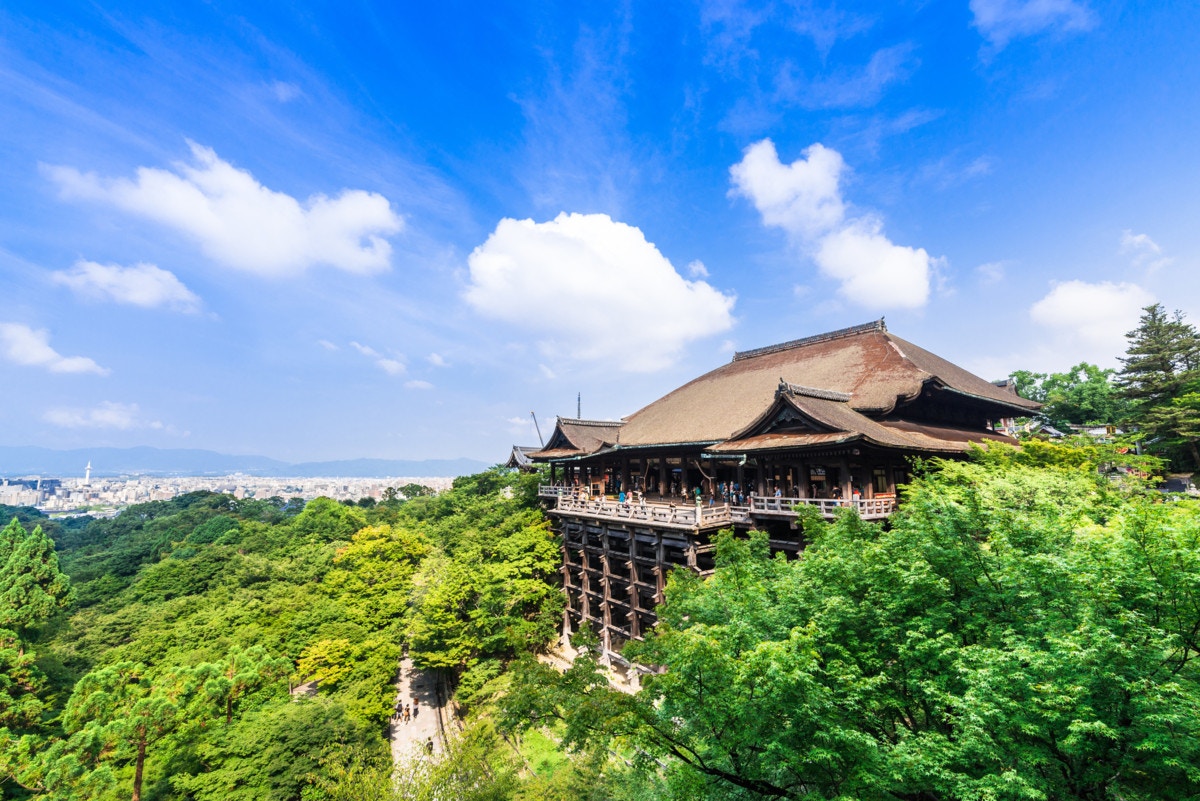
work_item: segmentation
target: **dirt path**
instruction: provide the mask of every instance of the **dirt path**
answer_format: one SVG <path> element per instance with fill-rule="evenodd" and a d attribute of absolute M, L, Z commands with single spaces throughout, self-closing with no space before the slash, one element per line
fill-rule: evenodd
<path fill-rule="evenodd" d="M 401 661 L 396 697 L 402 708 L 406 705 L 413 709 L 414 700 L 417 713 L 406 723 L 393 717 L 391 725 L 391 741 L 393 761 L 397 765 L 403 757 L 416 753 L 427 753 L 431 741 L 434 755 L 442 753 L 442 743 L 438 720 L 440 711 L 435 674 L 426 674 L 413 668 L 411 660 L 405 657 Z"/>

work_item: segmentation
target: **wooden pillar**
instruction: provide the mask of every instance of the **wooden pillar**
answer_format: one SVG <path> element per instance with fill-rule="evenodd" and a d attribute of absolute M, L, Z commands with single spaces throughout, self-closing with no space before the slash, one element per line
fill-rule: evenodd
<path fill-rule="evenodd" d="M 851 497 L 851 486 L 852 478 L 850 474 L 849 462 L 847 458 L 842 457 L 838 460 L 839 466 L 839 480 L 843 499 L 849 500 Z"/>
<path fill-rule="evenodd" d="M 804 459 L 800 459 L 798 465 L 798 497 L 802 498 L 806 498 L 810 497 L 810 489 L 811 477 L 809 463 Z"/>
<path fill-rule="evenodd" d="M 746 493 L 746 488 L 744 482 L 744 464 L 740 461 L 736 468 L 736 476 L 735 481 L 741 492 Z"/>
<path fill-rule="evenodd" d="M 620 489 L 628 493 L 632 488 L 630 480 L 630 460 L 626 457 L 622 459 L 621 470 L 621 484 Z"/>
<path fill-rule="evenodd" d="M 658 490 L 659 494 L 665 497 L 669 487 L 669 483 L 666 457 L 659 457 L 659 483 Z"/>

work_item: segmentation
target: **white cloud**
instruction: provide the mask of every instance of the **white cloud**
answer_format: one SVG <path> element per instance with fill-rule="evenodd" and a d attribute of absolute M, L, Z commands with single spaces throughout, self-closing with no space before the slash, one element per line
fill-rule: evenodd
<path fill-rule="evenodd" d="M 445 359 L 439 353 L 430 353 L 427 357 L 427 361 L 434 366 L 439 367 L 447 367 L 449 366 Z"/>
<path fill-rule="evenodd" d="M 882 224 L 876 217 L 863 217 L 821 238 L 815 259 L 825 274 L 841 282 L 840 293 L 844 298 L 861 306 L 873 309 L 900 308 L 919 308 L 925 304 L 929 296 L 931 265 L 928 253 L 923 249 L 895 245 L 881 233 Z"/>
<path fill-rule="evenodd" d="M 1135 284 L 1105 282 L 1095 283 L 1074 280 L 1053 284 L 1049 293 L 1030 307 L 1030 318 L 1045 329 L 1052 338 L 1053 344 L 1066 354 L 1076 354 L 1062 359 L 1065 365 L 1083 359 L 1096 363 L 1111 364 L 1126 348 L 1125 333 L 1136 328 L 1142 308 L 1153 303 L 1155 299 L 1147 290 Z"/>
<path fill-rule="evenodd" d="M 351 341 L 350 345 L 361 354 L 370 358 L 375 361 L 376 365 L 385 372 L 391 375 L 395 376 L 404 374 L 407 369 L 405 364 L 401 361 L 397 359 L 385 356 L 377 351 L 373 348 L 355 341 Z"/>
<path fill-rule="evenodd" d="M 55 408 L 47 410 L 43 417 L 46 422 L 65 428 L 100 428 L 126 430 L 138 428 L 163 429 L 163 424 L 159 421 L 142 421 L 138 404 L 126 404 L 110 402 L 103 402 L 91 409 L 77 408 Z"/>
<path fill-rule="evenodd" d="M 936 261 L 923 249 L 893 244 L 883 232 L 882 219 L 872 213 L 848 218 L 839 183 L 845 165 L 840 153 L 817 143 L 804 150 L 803 157 L 787 165 L 782 164 L 772 141 L 765 139 L 747 148 L 743 160 L 731 168 L 732 193 L 752 200 L 765 225 L 781 228 L 813 259 L 823 274 L 840 282 L 839 295 L 851 302 L 870 309 L 919 308 L 927 302 Z"/>
<path fill-rule="evenodd" d="M 429 390 L 433 389 L 434 385 L 427 381 L 416 379 L 405 382 L 404 386 L 409 389 L 422 390 Z"/>
<path fill-rule="evenodd" d="M 1095 24 L 1095 17 L 1087 6 L 1074 0 L 971 0 L 969 5 L 973 15 L 973 24 L 995 49 L 1002 49 L 1010 40 L 1023 36 L 1035 35 L 1047 31 L 1079 31 L 1091 29 Z"/>
<path fill-rule="evenodd" d="M 151 264 L 140 263 L 128 268 L 113 264 L 105 265 L 80 259 L 70 271 L 57 271 L 51 274 L 52 280 L 85 297 L 147 308 L 164 307 L 184 312 L 197 312 L 200 307 L 200 299 L 192 292 L 172 273 Z"/>
<path fill-rule="evenodd" d="M 647 373 L 671 363 L 686 343 L 729 329 L 734 324 L 730 313 L 735 300 L 702 281 L 686 281 L 637 227 L 617 222 L 605 214 L 560 214 L 552 221 L 537 224 L 532 220 L 502 219 L 488 239 L 469 256 L 470 281 L 464 299 L 481 314 L 542 335 L 541 349 L 552 356 L 610 364 L 616 369 Z"/>
<path fill-rule="evenodd" d="M 980 283 L 985 286 L 991 286 L 999 283 L 1004 280 L 1006 273 L 1005 262 L 1001 261 L 991 262 L 980 265 L 975 269 Z"/>
<path fill-rule="evenodd" d="M 845 209 L 839 187 L 840 176 L 844 169 L 844 161 L 839 153 L 818 143 L 812 145 L 803 151 L 803 157 L 786 166 L 782 164 L 772 140 L 765 139 L 746 148 L 742 161 L 730 168 L 735 189 L 730 192 L 751 199 L 766 225 L 782 228 L 792 234 L 814 238 L 837 225 L 844 219 Z"/>
<path fill-rule="evenodd" d="M 694 260 L 687 265 L 687 271 L 690 278 L 705 278 L 709 277 L 709 272 L 701 260 Z"/>
<path fill-rule="evenodd" d="M 324 349 L 328 351 L 335 352 L 341 349 L 335 344 L 325 339 L 321 339 L 316 342 Z"/>
<path fill-rule="evenodd" d="M 335 198 L 315 194 L 304 202 L 261 185 L 251 174 L 220 159 L 213 150 L 190 142 L 194 164 L 176 163 L 173 171 L 147 167 L 138 168 L 136 179 L 104 178 L 64 166 L 44 166 L 45 171 L 67 198 L 101 202 L 167 226 L 192 238 L 209 258 L 228 267 L 270 277 L 289 277 L 317 265 L 327 265 L 352 273 L 367 274 L 386 270 L 390 265 L 391 247 L 386 237 L 400 232 L 404 223 L 382 195 L 361 190 L 344 190 Z"/>
<path fill-rule="evenodd" d="M 49 345 L 49 332 L 43 329 L 35 330 L 20 323 L 0 323 L 0 357 L 17 365 L 43 367 L 53 373 L 92 373 L 106 376 L 110 371 L 89 358 L 80 356 L 63 357 Z"/>
<path fill-rule="evenodd" d="M 1147 270 L 1150 274 L 1170 264 L 1174 259 L 1163 256 L 1161 247 L 1146 234 L 1133 234 L 1132 230 L 1127 229 L 1122 232 L 1120 243 L 1120 253 L 1132 256 L 1132 266 Z"/>

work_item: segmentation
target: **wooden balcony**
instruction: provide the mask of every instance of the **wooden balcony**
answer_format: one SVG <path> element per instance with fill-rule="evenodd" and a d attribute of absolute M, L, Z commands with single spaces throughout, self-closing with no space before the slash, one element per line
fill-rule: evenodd
<path fill-rule="evenodd" d="M 896 509 L 895 498 L 880 498 L 849 500 L 750 496 L 749 506 L 677 504 L 639 500 L 622 503 L 602 497 L 592 497 L 576 492 L 574 488 L 540 485 L 539 496 L 556 500 L 552 512 L 593 519 L 690 530 L 752 524 L 755 518 L 795 519 L 799 516 L 795 508 L 801 505 L 814 506 L 826 519 L 833 519 L 839 509 L 854 508 L 863 519 L 871 520 L 884 519 Z"/>
<path fill-rule="evenodd" d="M 590 498 L 569 493 L 555 495 L 557 502 L 552 510 L 559 513 L 601 520 L 644 524 L 649 526 L 684 529 L 727 527 L 739 523 L 748 525 L 751 521 L 748 507 L 708 506 L 639 501 L 622 503 L 601 497 Z"/>
<path fill-rule="evenodd" d="M 751 496 L 749 510 L 753 517 L 793 518 L 797 517 L 796 507 L 803 505 L 816 507 L 825 518 L 832 519 L 840 508 L 857 508 L 860 517 L 865 520 L 886 518 L 896 509 L 895 498 L 878 498 L 851 500 L 840 499 L 769 497 Z"/>

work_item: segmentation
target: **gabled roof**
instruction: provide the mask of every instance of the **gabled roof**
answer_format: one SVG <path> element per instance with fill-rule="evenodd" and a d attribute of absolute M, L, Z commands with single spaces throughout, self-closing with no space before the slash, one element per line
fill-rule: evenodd
<path fill-rule="evenodd" d="M 529 454 L 541 450 L 540 446 L 524 446 L 514 445 L 508 461 L 504 464 L 506 468 L 528 469 L 532 468 L 536 465 L 529 459 Z"/>
<path fill-rule="evenodd" d="M 884 416 L 903 403 L 917 398 L 928 385 L 970 398 L 994 410 L 997 417 L 1027 414 L 1040 407 L 888 332 L 883 320 L 736 354 L 731 362 L 691 381 L 628 417 L 620 431 L 620 447 L 652 446 L 667 443 L 721 443 L 747 428 L 771 405 L 780 382 L 846 396 L 845 408 L 859 415 Z"/>
<path fill-rule="evenodd" d="M 736 454 L 772 450 L 787 450 L 860 441 L 883 447 L 950 453 L 965 451 L 969 444 L 991 441 L 1015 444 L 1017 440 L 981 429 L 967 429 L 888 419 L 876 420 L 852 409 L 846 397 L 781 382 L 774 402 L 747 427 L 728 440 L 706 450 L 713 454 Z"/>
<path fill-rule="evenodd" d="M 532 459 L 552 459 L 591 454 L 603 447 L 615 444 L 618 440 L 620 430 L 623 425 L 623 421 L 611 421 L 589 420 L 558 417 L 554 430 L 545 447 L 529 454 Z"/>

